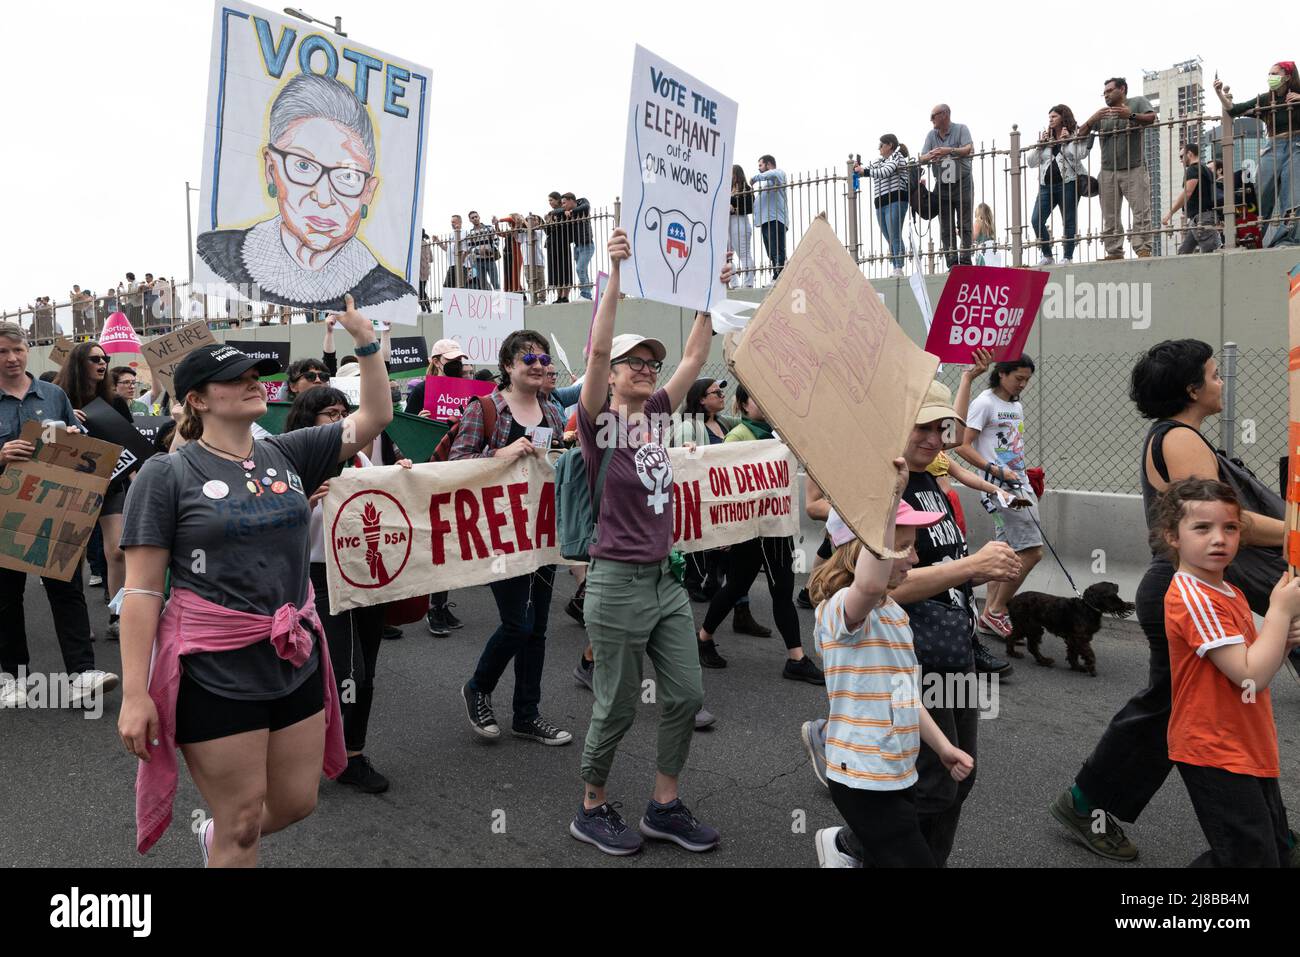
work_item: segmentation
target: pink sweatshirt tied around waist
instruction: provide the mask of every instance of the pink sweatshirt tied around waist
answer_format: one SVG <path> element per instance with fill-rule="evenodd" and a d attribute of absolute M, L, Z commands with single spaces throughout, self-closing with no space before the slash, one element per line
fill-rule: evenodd
<path fill-rule="evenodd" d="M 178 780 L 176 733 L 176 706 L 181 675 L 180 657 L 194 653 L 231 651 L 269 639 L 279 657 L 299 667 L 308 660 L 316 636 L 324 633 L 315 608 L 314 592 L 309 583 L 304 609 L 287 603 L 270 616 L 235 611 L 206 600 L 189 590 L 174 588 L 160 619 L 151 664 L 149 691 L 159 717 L 159 745 L 149 745 L 151 761 L 139 763 L 136 786 L 137 851 L 144 854 L 170 826 Z M 339 704 L 327 643 L 322 641 L 319 666 L 323 683 L 326 721 L 323 772 L 333 780 L 347 766 Z M 303 626 L 310 623 L 315 635 Z"/>

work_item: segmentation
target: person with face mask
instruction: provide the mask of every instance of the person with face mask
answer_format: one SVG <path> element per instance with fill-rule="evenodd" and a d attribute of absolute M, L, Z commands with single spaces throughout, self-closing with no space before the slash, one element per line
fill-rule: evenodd
<path fill-rule="evenodd" d="M 1272 65 L 1266 77 L 1267 92 L 1239 104 L 1234 104 L 1230 91 L 1216 76 L 1214 87 L 1225 110 L 1233 117 L 1245 115 L 1256 117 L 1263 122 L 1268 134 L 1268 143 L 1260 153 L 1257 177 L 1261 221 L 1267 222 L 1263 243 L 1265 248 L 1287 245 L 1300 245 L 1300 78 L 1294 61 L 1282 61 Z"/>

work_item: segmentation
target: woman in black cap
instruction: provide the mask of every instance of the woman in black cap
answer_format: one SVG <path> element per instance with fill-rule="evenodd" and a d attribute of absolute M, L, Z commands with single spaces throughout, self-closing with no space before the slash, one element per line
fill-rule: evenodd
<path fill-rule="evenodd" d="M 340 716 L 328 653 L 309 581 L 309 497 L 337 466 L 368 446 L 393 418 L 388 382 L 372 324 L 356 310 L 350 294 L 339 322 L 352 335 L 361 368 L 361 406 L 344 420 L 255 441 L 249 427 L 266 412 L 266 392 L 258 377 L 280 371 L 275 360 L 258 361 L 229 346 L 214 345 L 186 355 L 173 374 L 182 410 L 178 429 L 187 445 L 146 462 L 128 497 L 122 546 L 127 552 L 127 577 L 121 624 L 124 694 L 118 729 L 125 747 L 142 761 L 137 781 L 137 847 L 143 854 L 168 827 L 176 784 L 176 746 L 213 815 L 198 831 L 204 862 L 217 866 L 255 866 L 260 838 L 307 816 L 314 809 L 321 771 L 334 778 L 345 766 Z M 159 608 L 168 572 L 172 591 L 160 619 Z"/>

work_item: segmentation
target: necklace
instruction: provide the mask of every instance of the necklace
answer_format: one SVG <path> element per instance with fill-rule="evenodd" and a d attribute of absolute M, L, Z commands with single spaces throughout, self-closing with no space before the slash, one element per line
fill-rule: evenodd
<path fill-rule="evenodd" d="M 255 450 L 255 442 L 252 446 L 249 453 L 245 456 L 222 449 L 213 445 L 205 439 L 200 438 L 199 441 L 202 445 L 214 452 L 217 452 L 230 457 L 238 461 L 242 468 L 246 470 L 246 478 L 252 478 L 251 473 L 255 468 L 255 463 L 253 457 Z"/>

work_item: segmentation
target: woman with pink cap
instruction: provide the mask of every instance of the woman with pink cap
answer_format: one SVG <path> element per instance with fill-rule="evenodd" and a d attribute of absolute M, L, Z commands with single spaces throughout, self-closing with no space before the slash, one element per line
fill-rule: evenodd
<path fill-rule="evenodd" d="M 815 572 L 809 582 L 810 595 L 817 602 L 815 640 L 822 657 L 830 709 L 826 745 L 826 770 L 831 796 L 858 843 L 846 843 L 842 828 L 822 829 L 815 835 L 821 866 L 935 867 L 937 863 L 921 828 L 916 805 L 917 761 L 922 739 L 936 754 L 953 779 L 961 782 L 973 772 L 974 758 L 950 742 L 920 702 L 919 669 L 906 613 L 890 596 L 918 561 L 915 545 L 917 529 L 932 526 L 944 519 L 945 513 L 918 511 L 900 499 L 910 479 L 906 461 L 896 458 L 895 515 L 884 532 L 899 558 L 879 558 L 859 540 L 851 540 Z M 831 536 L 842 544 L 853 536 L 841 522 Z"/>

